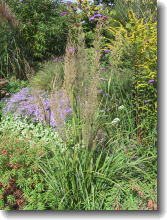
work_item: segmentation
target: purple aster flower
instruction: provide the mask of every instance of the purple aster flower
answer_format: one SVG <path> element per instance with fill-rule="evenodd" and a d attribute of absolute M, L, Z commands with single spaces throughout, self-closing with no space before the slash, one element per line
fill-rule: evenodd
<path fill-rule="evenodd" d="M 156 81 L 152 79 L 147 82 L 149 83 L 154 83 Z"/>
<path fill-rule="evenodd" d="M 111 50 L 111 49 L 108 49 L 103 52 L 106 54 L 112 51 Z"/>
<path fill-rule="evenodd" d="M 25 0 L 19 0 L 19 2 L 23 2 Z"/>
<path fill-rule="evenodd" d="M 61 57 L 56 57 L 51 61 L 55 62 L 59 62 L 61 59 Z"/>
<path fill-rule="evenodd" d="M 88 96 L 88 88 L 85 88 L 85 95 Z"/>
<path fill-rule="evenodd" d="M 94 18 L 99 18 L 104 16 L 100 14 L 94 14 Z"/>
<path fill-rule="evenodd" d="M 53 101 L 57 102 L 56 107 L 56 111 L 58 112 L 59 116 L 62 121 L 62 123 L 65 123 L 66 116 L 72 112 L 72 110 L 69 103 L 69 99 L 65 93 L 64 95 L 64 91 L 59 91 L 55 94 L 54 95 L 54 100 L 50 98 L 46 92 L 44 91 L 33 91 L 29 88 L 23 88 L 23 89 L 19 91 L 20 92 L 14 94 L 8 99 L 6 104 L 4 108 L 3 109 L 3 114 L 6 114 L 10 112 L 14 114 L 16 118 L 18 116 L 27 117 L 33 121 L 40 121 L 44 123 L 49 123 L 52 127 L 56 127 L 57 123 L 53 112 L 55 112 L 54 105 L 51 105 L 51 101 Z"/>
<path fill-rule="evenodd" d="M 144 102 L 145 104 L 150 102 L 150 100 L 145 100 Z"/>
<path fill-rule="evenodd" d="M 64 16 L 68 14 L 68 12 L 66 11 L 63 12 L 62 13 L 61 11 L 60 16 Z"/>
<path fill-rule="evenodd" d="M 103 95 L 107 97 L 110 95 L 106 93 L 106 94 Z"/>
<path fill-rule="evenodd" d="M 151 42 L 149 41 L 151 40 L 146 40 L 147 43 Z"/>
<path fill-rule="evenodd" d="M 30 21 L 25 24 L 32 24 L 32 22 Z"/>
<path fill-rule="evenodd" d="M 93 16 L 89 18 L 89 21 L 92 21 L 96 19 L 96 18 L 100 18 L 104 19 L 104 20 L 108 18 L 107 16 L 100 14 L 94 14 Z"/>
<path fill-rule="evenodd" d="M 72 108 L 67 108 L 69 109 L 65 109 L 64 112 L 65 113 L 72 113 Z"/>
<path fill-rule="evenodd" d="M 72 47 L 69 47 L 68 50 L 70 53 L 74 53 L 76 49 Z"/>
<path fill-rule="evenodd" d="M 96 18 L 100 18 L 107 19 L 108 17 L 101 14 L 94 14 L 93 16 L 89 18 L 89 21 L 92 21 L 96 19 Z"/>
<path fill-rule="evenodd" d="M 108 16 L 104 16 L 101 18 L 106 19 L 108 18 Z"/>
<path fill-rule="evenodd" d="M 96 18 L 93 16 L 89 18 L 89 21 L 92 21 Z"/>
<path fill-rule="evenodd" d="M 107 70 L 107 68 L 103 67 L 99 70 L 105 70 L 103 71 Z"/>
<path fill-rule="evenodd" d="M 103 92 L 103 91 L 104 90 L 100 89 L 96 91 L 99 93 L 99 94 Z"/>

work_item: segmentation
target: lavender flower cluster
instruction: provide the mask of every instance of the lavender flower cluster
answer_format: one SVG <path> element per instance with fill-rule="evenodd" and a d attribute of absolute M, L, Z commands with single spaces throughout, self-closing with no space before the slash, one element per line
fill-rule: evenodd
<path fill-rule="evenodd" d="M 108 17 L 101 14 L 94 14 L 93 16 L 89 18 L 89 21 L 94 21 L 96 19 L 102 18 L 103 19 L 107 19 Z"/>
<path fill-rule="evenodd" d="M 14 114 L 16 118 L 19 116 L 30 118 L 32 122 L 39 121 L 45 123 L 47 118 L 47 122 L 51 125 L 49 126 L 55 127 L 57 126 L 52 109 L 50 102 L 50 98 L 48 94 L 46 92 L 42 91 L 32 91 L 32 89 L 28 88 L 23 88 L 18 92 L 14 94 L 6 101 L 6 105 L 3 109 L 3 113 L 6 114 L 10 113 L 14 113 Z M 66 100 L 62 100 L 62 96 L 59 101 L 59 108 L 58 110 L 60 111 L 61 119 L 64 123 L 65 122 L 66 116 L 72 112 L 71 108 L 69 105 L 69 101 L 66 97 Z"/>

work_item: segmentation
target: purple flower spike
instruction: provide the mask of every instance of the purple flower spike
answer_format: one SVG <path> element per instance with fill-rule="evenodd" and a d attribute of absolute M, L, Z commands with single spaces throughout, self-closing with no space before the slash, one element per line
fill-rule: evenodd
<path fill-rule="evenodd" d="M 156 81 L 152 79 L 153 80 L 149 80 L 148 83 L 154 83 Z"/>
<path fill-rule="evenodd" d="M 106 93 L 106 94 L 103 95 L 107 97 L 110 95 Z"/>

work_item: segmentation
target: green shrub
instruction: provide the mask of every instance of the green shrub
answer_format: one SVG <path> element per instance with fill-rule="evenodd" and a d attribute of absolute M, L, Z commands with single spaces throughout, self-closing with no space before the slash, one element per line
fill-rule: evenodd
<path fill-rule="evenodd" d="M 25 120 L 17 118 L 17 122 L 13 117 L 7 117 L 2 119 L 0 127 L 0 164 L 1 168 L 0 173 L 0 184 L 1 188 L 0 193 L 0 208 L 5 210 L 9 209 L 14 210 L 33 210 L 54 209 L 55 205 L 55 199 L 49 186 L 46 182 L 43 176 L 39 167 L 39 161 L 44 162 L 44 156 L 46 159 L 46 153 L 49 157 L 52 155 L 51 150 L 51 145 L 63 151 L 63 147 L 58 140 L 59 138 L 56 132 L 50 128 L 44 128 L 40 123 L 36 125 L 29 123 Z"/>
<path fill-rule="evenodd" d="M 28 86 L 29 82 L 28 84 L 28 81 L 27 81 L 16 79 L 16 77 L 12 77 L 6 80 L 8 80 L 7 88 L 7 92 L 9 92 L 11 94 L 17 93 L 19 91 L 23 88 Z"/>
<path fill-rule="evenodd" d="M 17 0 L 6 0 L 7 3 L 16 15 L 20 22 L 19 28 L 22 34 L 25 41 L 28 45 L 32 51 L 31 57 L 32 56 L 37 59 L 45 59 L 53 55 L 58 55 L 63 54 L 65 47 L 66 40 L 68 31 L 68 16 L 60 16 L 60 14 L 63 10 L 67 10 L 64 4 L 59 3 L 59 1 L 45 0 L 28 0 L 20 2 Z"/>
<path fill-rule="evenodd" d="M 56 60 L 61 58 L 57 57 L 55 61 L 54 60 L 49 62 L 43 63 L 39 69 L 39 70 L 34 77 L 30 81 L 31 86 L 35 89 L 38 88 L 42 90 L 45 90 L 51 92 L 52 88 L 53 89 L 54 82 L 56 79 L 56 83 L 59 89 L 60 88 L 61 88 L 64 77 L 64 73 L 63 66 L 62 62 L 59 62 Z"/>

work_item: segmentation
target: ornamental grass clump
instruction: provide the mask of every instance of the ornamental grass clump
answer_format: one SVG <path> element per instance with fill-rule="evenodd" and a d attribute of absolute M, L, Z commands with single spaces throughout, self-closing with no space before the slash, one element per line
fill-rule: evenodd
<path fill-rule="evenodd" d="M 18 27 L 19 23 L 19 22 L 15 15 L 11 10 L 7 4 L 4 2 L 6 1 L 0 0 L 0 15 L 1 19 L 5 20 L 12 28 L 14 28 Z"/>
<path fill-rule="evenodd" d="M 53 87 L 53 82 L 54 84 L 56 78 L 56 87 L 60 89 L 62 86 L 64 75 L 63 65 L 61 57 L 55 57 L 53 60 L 42 63 L 42 64 L 39 69 L 39 70 L 34 77 L 30 79 L 30 84 L 33 89 L 45 90 L 51 93 L 51 91 Z"/>
<path fill-rule="evenodd" d="M 16 76 L 17 80 L 18 79 L 24 80 L 27 79 L 31 76 L 34 75 L 34 70 L 32 66 L 32 59 L 30 58 L 32 55 L 32 51 L 28 46 L 28 41 L 26 41 L 24 37 L 21 29 L 23 24 L 22 23 L 17 17 L 11 8 L 8 6 L 11 6 L 5 2 L 7 1 L 1 0 L 0 1 L 0 40 L 1 38 L 0 45 L 0 49 L 1 53 L 0 60 L 0 77 L 8 77 L 12 75 Z"/>
<path fill-rule="evenodd" d="M 69 37 L 64 60 L 64 80 L 63 87 L 69 96 L 73 112 L 74 131 L 77 138 L 85 147 L 93 148 L 95 137 L 97 130 L 97 122 L 98 100 L 99 74 L 100 66 L 100 50 L 101 34 L 100 36 L 101 25 L 98 24 L 96 31 L 96 39 L 94 42 L 94 46 L 92 55 L 90 58 L 88 51 L 85 46 L 85 37 L 82 28 L 78 29 L 78 39 L 77 43 L 72 41 L 70 37 Z"/>

